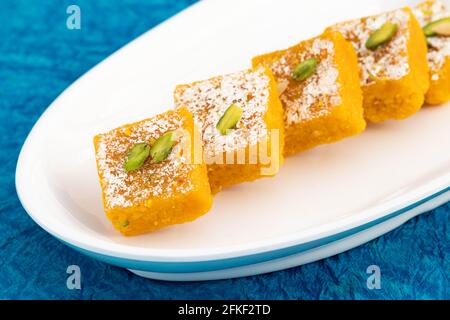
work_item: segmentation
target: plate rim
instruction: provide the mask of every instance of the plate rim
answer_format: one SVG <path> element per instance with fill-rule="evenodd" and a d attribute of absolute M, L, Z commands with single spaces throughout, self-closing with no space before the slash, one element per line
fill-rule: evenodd
<path fill-rule="evenodd" d="M 450 174 L 442 176 L 427 183 L 428 189 L 435 184 L 433 191 L 417 196 L 416 188 L 398 198 L 394 198 L 388 201 L 391 210 L 378 210 L 383 204 L 376 206 L 357 215 L 351 215 L 346 218 L 331 222 L 312 228 L 310 232 L 313 236 L 302 236 L 290 234 L 282 237 L 267 239 L 259 244 L 252 242 L 247 243 L 246 246 L 228 246 L 213 253 L 203 250 L 191 250 L 185 249 L 175 250 L 144 248 L 138 247 L 134 254 L 125 251 L 130 248 L 136 248 L 129 245 L 111 243 L 106 241 L 98 242 L 82 241 L 68 237 L 61 233 L 47 226 L 41 214 L 32 208 L 35 204 L 30 202 L 26 196 L 27 188 L 24 169 L 26 165 L 25 156 L 29 148 L 29 141 L 33 141 L 31 132 L 20 153 L 16 171 L 16 190 L 21 203 L 27 213 L 39 226 L 58 239 L 77 248 L 91 252 L 108 256 L 142 261 L 179 262 L 209 261 L 240 257 L 281 250 L 315 241 L 341 233 L 382 219 L 386 220 L 391 215 L 399 215 L 403 211 L 415 204 L 420 204 L 450 190 L 450 183 L 436 183 L 442 180 L 448 181 Z M 401 205 L 394 206 L 399 199 L 416 194 L 415 199 Z M 117 249 L 108 248 L 98 244 L 103 242 Z M 323 228 L 322 232 L 316 231 Z M 40 123 L 40 119 L 36 124 Z"/>
<path fill-rule="evenodd" d="M 119 53 L 127 47 L 158 31 L 173 20 L 203 5 L 210 1 L 201 1 L 189 7 L 131 41 L 110 55 L 86 72 L 60 94 L 47 108 L 33 126 L 20 151 L 16 167 L 15 182 L 16 189 L 20 202 L 29 216 L 42 228 L 60 240 L 91 252 L 127 259 L 132 259 L 144 261 L 177 262 L 210 261 L 235 257 L 241 257 L 286 248 L 316 240 L 359 226 L 389 215 L 414 203 L 449 189 L 450 185 L 450 171 L 439 177 L 431 180 L 420 186 L 421 192 L 416 188 L 386 202 L 363 211 L 359 214 L 335 221 L 326 223 L 322 225 L 311 229 L 314 236 L 309 235 L 305 236 L 291 234 L 281 237 L 276 237 L 257 242 L 250 242 L 244 245 L 236 245 L 220 248 L 214 252 L 202 250 L 179 249 L 175 250 L 166 249 L 138 248 L 128 245 L 103 242 L 108 246 L 98 245 L 94 242 L 82 241 L 75 239 L 69 239 L 55 230 L 51 230 L 46 226 L 45 221 L 39 211 L 27 196 L 26 169 L 30 164 L 26 157 L 35 142 L 39 140 L 36 133 L 43 126 L 60 99 L 76 87 L 83 78 L 93 72 L 106 61 Z M 134 248 L 132 253 L 124 251 Z"/>
<path fill-rule="evenodd" d="M 91 257 L 110 264 L 130 269 L 135 269 L 141 271 L 168 273 L 183 273 L 215 271 L 240 267 L 248 266 L 284 258 L 297 254 L 301 254 L 333 243 L 357 235 L 391 220 L 408 214 L 413 210 L 434 200 L 448 193 L 450 197 L 450 186 L 442 190 L 394 212 L 348 230 L 311 241 L 277 249 L 253 253 L 253 254 L 216 259 L 185 261 L 161 261 L 145 259 L 138 259 L 108 254 L 96 251 L 76 245 L 61 238 L 50 231 L 46 227 L 41 225 L 35 220 L 36 223 L 58 240 L 73 249 Z M 427 210 L 417 214 L 421 214 Z"/>

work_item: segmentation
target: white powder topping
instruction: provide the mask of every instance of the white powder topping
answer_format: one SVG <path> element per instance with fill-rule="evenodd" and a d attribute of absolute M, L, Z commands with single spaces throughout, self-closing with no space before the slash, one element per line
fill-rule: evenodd
<path fill-rule="evenodd" d="M 325 39 L 317 38 L 312 41 L 302 43 L 297 46 L 286 50 L 279 58 L 272 62 L 270 66 L 278 82 L 283 84 L 284 89 L 280 96 L 282 102 L 285 110 L 284 119 L 287 126 L 293 125 L 329 114 L 333 106 L 339 105 L 341 101 L 339 94 L 339 86 L 337 82 L 339 73 L 334 61 L 334 43 Z M 296 81 L 292 79 L 292 74 L 297 65 L 303 61 L 314 56 L 319 62 L 315 71 L 310 77 L 303 81 Z"/>
<path fill-rule="evenodd" d="M 270 80 L 262 67 L 255 71 L 247 70 L 198 82 L 188 85 L 178 86 L 175 92 L 175 103 L 177 107 L 186 106 L 193 114 L 195 120 L 201 129 L 205 154 L 211 157 L 226 152 L 230 152 L 245 148 L 252 145 L 256 145 L 259 141 L 267 137 L 268 132 L 264 117 L 268 108 Z M 235 128 L 227 135 L 221 135 L 216 128 L 217 123 L 232 103 L 243 109 L 243 113 Z"/>
<path fill-rule="evenodd" d="M 193 188 L 189 175 L 193 167 L 180 153 L 184 137 L 180 137 L 180 141 L 175 146 L 167 159 L 157 164 L 151 164 L 149 160 L 138 170 L 127 173 L 123 167 L 125 159 L 130 149 L 137 143 L 154 141 L 168 131 L 182 129 L 183 123 L 182 117 L 177 112 L 170 112 L 151 119 L 142 121 L 138 123 L 116 129 L 104 134 L 99 135 L 96 151 L 96 156 L 99 173 L 102 178 L 102 188 L 105 198 L 107 208 L 122 207 L 127 207 L 147 204 L 154 197 L 167 197 L 174 193 L 185 193 Z"/>
<path fill-rule="evenodd" d="M 428 51 L 427 58 L 431 73 L 431 79 L 435 81 L 439 79 L 439 72 L 443 66 L 447 58 L 450 57 L 450 37 L 436 36 L 436 37 L 427 37 L 428 45 Z M 422 27 L 433 21 L 443 18 L 450 17 L 450 11 L 448 11 L 445 4 L 440 1 L 427 1 L 420 4 L 414 9 L 414 13 Z"/>
<path fill-rule="evenodd" d="M 357 53 L 360 67 L 361 85 L 367 85 L 374 82 L 373 78 L 397 80 L 405 76 L 409 73 L 410 69 L 407 52 L 407 45 L 410 34 L 409 33 L 408 24 L 410 17 L 409 13 L 402 9 L 397 10 L 370 17 L 350 21 L 337 24 L 334 28 L 342 33 L 346 39 L 352 43 Z M 394 37 L 387 43 L 374 50 L 370 50 L 365 47 L 366 42 L 372 33 L 388 22 L 395 23 L 398 25 L 398 30 Z"/>

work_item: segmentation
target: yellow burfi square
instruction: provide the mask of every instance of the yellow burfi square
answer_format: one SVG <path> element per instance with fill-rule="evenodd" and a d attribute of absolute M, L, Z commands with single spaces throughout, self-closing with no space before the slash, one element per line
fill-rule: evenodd
<path fill-rule="evenodd" d="M 194 220 L 208 211 L 212 203 L 212 198 L 208 181 L 205 163 L 194 163 L 194 147 L 191 142 L 194 135 L 194 124 L 192 116 L 187 109 L 183 108 L 176 111 L 171 111 L 158 115 L 153 118 L 120 127 L 104 134 L 97 135 L 94 139 L 98 172 L 101 184 L 104 208 L 107 216 L 117 230 L 127 236 L 140 234 L 156 230 L 166 226 Z M 151 156 L 145 161 L 141 167 L 133 171 L 126 171 L 124 165 L 130 151 L 136 144 L 145 143 L 151 146 L 162 136 L 169 132 L 175 132 L 174 139 L 175 144 L 166 158 L 160 162 L 153 163 Z"/>
<path fill-rule="evenodd" d="M 391 119 L 403 119 L 417 112 L 423 104 L 425 94 L 429 87 L 429 73 L 426 57 L 427 49 L 425 37 L 419 24 L 409 8 L 403 8 L 397 10 L 338 24 L 330 28 L 341 32 L 347 40 L 351 42 L 356 50 L 359 60 L 361 84 L 363 92 L 363 102 L 365 119 L 376 123 Z M 373 50 L 366 48 L 366 43 L 371 35 L 387 23 L 397 24 L 397 30 L 390 40 Z"/>
<path fill-rule="evenodd" d="M 428 47 L 428 52 L 427 57 L 430 70 L 430 87 L 425 97 L 425 102 L 432 105 L 444 103 L 450 100 L 450 37 L 437 35 L 432 37 L 427 37 Z M 439 1 L 429 0 L 418 5 L 413 11 L 422 27 L 440 19 L 450 17 L 450 11 L 443 2 Z"/>
<path fill-rule="evenodd" d="M 186 106 L 193 114 L 195 121 L 201 129 L 201 139 L 204 150 L 204 155 L 208 170 L 208 174 L 212 192 L 216 193 L 224 187 L 276 174 L 283 159 L 284 132 L 282 116 L 282 108 L 278 97 L 277 86 L 270 70 L 263 68 L 256 68 L 216 77 L 211 79 L 177 86 L 174 93 L 175 106 L 180 107 Z M 242 113 L 236 125 L 225 134 L 219 131 L 217 127 L 220 120 L 232 105 L 240 109 Z"/>
<path fill-rule="evenodd" d="M 352 46 L 337 32 L 327 32 L 320 36 L 300 43 L 288 49 L 259 56 L 253 59 L 253 66 L 264 65 L 270 67 L 279 84 L 280 98 L 284 108 L 285 142 L 285 152 L 286 156 L 327 143 L 331 143 L 362 132 L 365 128 L 365 122 L 363 116 L 362 99 L 356 54 Z M 293 79 L 293 72 L 300 63 L 315 58 L 318 63 L 313 74 L 302 81 Z"/>

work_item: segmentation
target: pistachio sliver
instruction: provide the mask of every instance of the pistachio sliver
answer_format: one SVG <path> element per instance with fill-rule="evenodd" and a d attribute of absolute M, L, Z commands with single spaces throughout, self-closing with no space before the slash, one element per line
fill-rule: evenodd
<path fill-rule="evenodd" d="M 446 17 L 446 18 L 439 19 L 435 21 L 433 21 L 426 25 L 423 29 L 425 36 L 429 37 L 438 36 L 450 36 L 450 17 Z"/>
<path fill-rule="evenodd" d="M 165 133 L 165 134 L 161 136 L 155 141 L 150 150 L 150 154 L 151 158 L 152 158 L 151 163 L 158 163 L 166 159 L 169 155 L 172 150 L 172 149 L 176 142 L 176 135 L 175 131 L 170 131 Z"/>
<path fill-rule="evenodd" d="M 219 120 L 216 126 L 217 130 L 219 131 L 221 135 L 227 135 L 229 132 L 229 130 L 235 128 L 236 125 L 241 118 L 243 112 L 242 108 L 241 108 L 234 104 L 231 104 Z"/>
<path fill-rule="evenodd" d="M 140 169 L 143 165 L 149 156 L 150 154 L 150 149 L 149 145 L 145 142 L 141 143 L 139 143 L 134 145 L 129 151 L 124 163 L 124 169 L 128 172 Z"/>
<path fill-rule="evenodd" d="M 278 90 L 278 94 L 281 95 L 282 95 L 287 88 L 289 84 L 289 81 L 285 79 L 280 79 L 278 82 L 277 88 Z"/>
<path fill-rule="evenodd" d="M 297 65 L 292 74 L 292 78 L 297 81 L 303 81 L 308 78 L 314 73 L 318 63 L 317 59 L 313 57 L 305 60 Z"/>
<path fill-rule="evenodd" d="M 380 28 L 374 31 L 367 40 L 365 45 L 367 49 L 371 50 L 375 50 L 375 49 L 391 40 L 392 38 L 396 33 L 398 29 L 398 25 L 394 23 L 386 22 L 388 23 L 383 24 Z"/>

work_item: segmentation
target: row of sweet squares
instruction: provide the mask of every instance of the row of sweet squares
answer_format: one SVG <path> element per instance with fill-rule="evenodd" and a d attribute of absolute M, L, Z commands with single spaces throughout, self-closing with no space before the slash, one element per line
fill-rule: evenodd
<path fill-rule="evenodd" d="M 169 225 L 191 221 L 209 211 L 212 204 L 212 195 L 227 186 L 276 174 L 285 156 L 361 133 L 365 129 L 366 120 L 375 123 L 391 119 L 403 119 L 417 112 L 424 103 L 437 104 L 450 100 L 450 17 L 441 1 L 426 1 L 414 9 L 404 8 L 331 26 L 320 36 L 300 43 L 288 49 L 254 57 L 252 69 L 176 87 L 174 94 L 176 109 L 149 119 L 113 130 L 95 137 L 96 157 L 101 184 L 105 211 L 115 228 L 125 235 L 134 235 L 156 230 Z"/>

